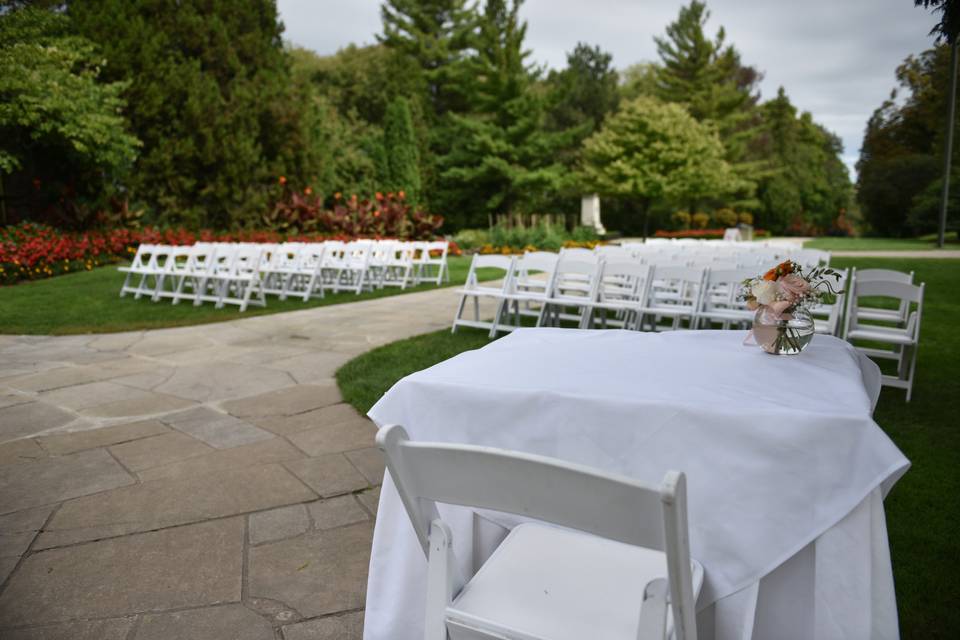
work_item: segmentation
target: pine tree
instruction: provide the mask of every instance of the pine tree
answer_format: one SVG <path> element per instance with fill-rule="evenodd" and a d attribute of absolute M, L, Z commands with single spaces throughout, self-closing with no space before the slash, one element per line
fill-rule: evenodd
<path fill-rule="evenodd" d="M 397 52 L 414 60 L 421 69 L 433 117 L 439 117 L 449 112 L 462 112 L 466 107 L 464 92 L 464 68 L 476 24 L 476 10 L 464 0 L 385 0 L 381 7 L 383 34 L 378 37 L 379 41 Z"/>
<path fill-rule="evenodd" d="M 491 214 L 530 211 L 548 200 L 561 184 L 564 172 L 556 157 L 556 151 L 569 141 L 567 135 L 546 132 L 544 128 L 544 103 L 542 97 L 529 89 L 536 72 L 524 62 L 530 53 L 522 48 L 527 26 L 518 18 L 520 0 L 515 0 L 508 6 L 506 0 L 487 0 L 477 40 L 477 53 L 470 61 L 471 76 L 475 79 L 470 95 L 471 113 L 467 115 L 450 114 L 453 145 L 450 154 L 441 159 L 444 213 L 449 221 L 458 226 L 483 225 Z"/>
<path fill-rule="evenodd" d="M 402 96 L 394 99 L 388 107 L 384 124 L 384 147 L 387 159 L 387 182 L 383 187 L 393 192 L 404 191 L 409 202 L 416 203 L 419 199 L 421 184 L 418 162 L 417 141 L 415 135 L 408 101 Z"/>
<path fill-rule="evenodd" d="M 751 152 L 751 144 L 759 134 L 759 118 L 756 108 L 757 99 L 756 86 L 761 77 L 755 69 L 742 65 L 738 51 L 731 45 L 727 45 L 725 31 L 721 26 L 713 40 L 706 35 L 705 26 L 711 15 L 703 2 L 692 0 L 689 5 L 682 7 L 676 20 L 666 27 L 666 37 L 654 38 L 661 61 L 656 71 L 656 95 L 663 100 L 683 104 L 698 121 L 711 123 L 718 130 L 726 150 L 726 157 L 744 184 L 737 201 L 732 203 L 741 206 L 755 205 L 751 198 L 754 186 L 752 180 L 764 167 Z"/>

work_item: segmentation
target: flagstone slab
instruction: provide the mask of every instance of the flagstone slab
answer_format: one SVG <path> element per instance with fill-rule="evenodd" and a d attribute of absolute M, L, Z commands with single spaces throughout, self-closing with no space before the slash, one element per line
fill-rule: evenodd
<path fill-rule="evenodd" d="M 175 352 L 196 350 L 211 346 L 211 340 L 194 331 L 185 331 L 181 329 L 153 331 L 142 334 L 142 338 L 125 349 L 127 353 L 146 356 L 158 356 Z"/>
<path fill-rule="evenodd" d="M 195 404 L 191 401 L 164 394 L 134 389 L 129 389 L 131 397 L 126 399 L 99 405 L 79 411 L 82 415 L 101 418 L 113 418 L 147 416 L 180 410 Z"/>
<path fill-rule="evenodd" d="M 342 399 L 338 387 L 334 382 L 321 385 L 297 385 L 241 399 L 229 401 L 222 404 L 223 409 L 232 415 L 242 418 L 274 416 L 289 416 L 340 403 Z"/>
<path fill-rule="evenodd" d="M 346 452 L 345 455 L 363 475 L 371 485 L 378 485 L 382 484 L 385 468 L 385 460 L 381 451 L 375 447 L 370 448 Z"/>
<path fill-rule="evenodd" d="M 29 396 L 10 393 L 0 393 L 0 409 L 32 401 L 34 399 Z"/>
<path fill-rule="evenodd" d="M 261 465 L 305 458 L 303 453 L 281 437 L 257 442 L 228 449 L 208 450 L 204 454 L 179 461 L 138 471 L 138 475 L 143 482 L 167 478 L 176 479 L 215 473 Z"/>
<path fill-rule="evenodd" d="M 58 457 L 50 457 L 24 463 L 0 466 L 0 515 L 32 507 L 54 503 L 131 484 L 136 481 L 103 449 L 95 449 Z"/>
<path fill-rule="evenodd" d="M 235 447 L 273 438 L 274 434 L 253 425 L 228 414 L 218 412 L 206 407 L 197 407 L 190 410 L 164 417 L 163 421 L 178 430 L 188 434 L 218 449 L 224 449 Z"/>
<path fill-rule="evenodd" d="M 344 403 L 340 403 L 326 407 L 289 416 L 252 417 L 247 419 L 259 427 L 280 435 L 287 435 L 322 426 L 363 419 L 351 406 Z"/>
<path fill-rule="evenodd" d="M 37 540 L 36 547 L 45 548 L 126 533 L 146 531 L 268 509 L 284 505 L 315 500 L 317 496 L 280 465 L 265 465 L 251 468 L 175 480 L 156 480 L 70 501 L 62 506 Z"/>
<path fill-rule="evenodd" d="M 9 630 L 4 631 L 3 640 L 126 640 L 135 622 L 135 617 L 126 617 L 103 620 L 87 621 L 78 621 L 23 629 Z"/>
<path fill-rule="evenodd" d="M 170 432 L 169 428 L 155 419 L 136 422 L 76 432 L 42 436 L 35 440 L 47 451 L 53 454 L 62 455 L 88 449 L 118 444 Z"/>
<path fill-rule="evenodd" d="M 20 439 L 0 444 L 0 465 L 12 464 L 31 461 L 48 456 L 47 452 L 40 447 L 34 439 Z"/>
<path fill-rule="evenodd" d="M 352 495 L 346 495 L 309 503 L 307 508 L 313 522 L 313 528 L 320 530 L 331 529 L 369 520 L 369 516 Z"/>
<path fill-rule="evenodd" d="M 155 388 L 155 391 L 201 402 L 224 400 L 248 396 L 290 386 L 292 381 L 288 373 L 260 366 L 238 366 L 231 364 L 221 363 L 217 364 L 190 365 L 177 368 L 168 380 Z"/>
<path fill-rule="evenodd" d="M 248 555 L 248 592 L 252 597 L 273 599 L 285 603 L 307 618 L 363 608 L 372 532 L 372 523 L 363 523 L 327 531 L 309 533 L 299 537 L 250 548 Z"/>
<path fill-rule="evenodd" d="M 32 435 L 67 424 L 76 419 L 75 415 L 44 402 L 29 402 L 6 407 L 0 410 L 0 441 L 4 441 Z"/>
<path fill-rule="evenodd" d="M 98 405 L 128 399 L 132 397 L 139 397 L 140 392 L 112 382 L 102 381 L 65 387 L 43 392 L 39 395 L 39 399 L 60 407 L 77 411 Z"/>
<path fill-rule="evenodd" d="M 314 383 L 332 379 L 336 371 L 353 357 L 351 354 L 332 350 L 324 350 L 272 361 L 267 365 L 271 368 L 282 370 L 290 374 L 300 384 Z"/>
<path fill-rule="evenodd" d="M 50 506 L 25 510 L 0 516 L 0 558 L 6 559 L 11 558 L 15 560 L 24 554 L 33 540 L 44 524 L 54 508 Z M 0 577 L 0 583 L 4 579 Z"/>
<path fill-rule="evenodd" d="M 181 461 L 186 459 L 211 453 L 213 449 L 204 443 L 185 434 L 173 431 L 169 431 L 158 435 L 112 446 L 108 449 L 124 466 L 132 471 L 137 472 L 154 467 Z"/>
<path fill-rule="evenodd" d="M 0 596 L 0 628 L 30 624 L 52 623 L 84 618 L 117 617 L 135 613 L 236 602 L 241 598 L 243 543 L 243 518 L 232 518 L 91 543 L 74 547 L 44 551 L 27 557 Z"/>
<path fill-rule="evenodd" d="M 286 467 L 312 489 L 325 498 L 344 494 L 367 488 L 369 484 L 366 480 L 342 454 L 330 454 L 322 456 L 285 463 Z"/>
<path fill-rule="evenodd" d="M 120 359 L 104 361 L 89 365 L 61 367 L 20 377 L 5 380 L 3 384 L 24 391 L 44 391 L 58 388 L 91 383 L 136 373 L 149 369 L 155 365 L 142 360 L 126 357 Z"/>
<path fill-rule="evenodd" d="M 289 625 L 283 627 L 283 640 L 361 640 L 363 634 L 364 612 L 360 611 L 339 615 L 331 616 Z"/>
<path fill-rule="evenodd" d="M 144 615 L 132 640 L 273 640 L 275 636 L 271 624 L 264 618 L 240 604 L 229 604 L 221 606 L 165 613 Z"/>
<path fill-rule="evenodd" d="M 310 429 L 290 434 L 287 437 L 293 444 L 312 457 L 330 453 L 335 453 L 370 447 L 375 443 L 376 428 L 370 420 L 363 418 L 351 421 L 318 426 Z"/>
<path fill-rule="evenodd" d="M 306 507 L 302 504 L 297 504 L 252 514 L 249 517 L 249 543 L 254 545 L 292 537 L 304 533 L 310 528 L 311 524 Z"/>

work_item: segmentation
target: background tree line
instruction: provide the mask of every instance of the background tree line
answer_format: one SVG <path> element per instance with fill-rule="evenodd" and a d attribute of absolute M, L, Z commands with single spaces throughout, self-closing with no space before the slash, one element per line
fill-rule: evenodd
<path fill-rule="evenodd" d="M 724 226 L 745 219 L 776 233 L 840 230 L 853 193 L 837 138 L 791 104 L 784 91 L 763 102 L 757 89 L 761 73 L 744 62 L 721 28 L 708 34 L 706 5 L 693 0 L 657 40 L 659 59 L 616 71 L 610 54 L 583 42 L 568 54 L 566 68 L 547 71 L 531 63 L 518 0 L 384 0 L 377 45 L 345 47 L 331 57 L 284 45 L 274 0 L 71 0 L 53 3 L 0 0 L 0 164 L 7 221 L 27 217 L 75 227 L 124 218 L 133 209 L 153 223 L 229 228 L 262 226 L 265 213 L 288 188 L 309 189 L 331 203 L 338 194 L 404 191 L 408 199 L 446 218 L 446 230 L 483 226 L 497 213 L 577 213 L 582 192 L 601 192 L 607 226 L 628 233 L 691 226 Z"/>

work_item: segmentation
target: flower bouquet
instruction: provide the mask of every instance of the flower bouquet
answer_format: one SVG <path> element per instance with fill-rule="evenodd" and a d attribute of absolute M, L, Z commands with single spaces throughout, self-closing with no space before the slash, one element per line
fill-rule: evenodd
<path fill-rule="evenodd" d="M 826 294 L 837 295 L 842 293 L 832 286 L 839 283 L 842 274 L 828 267 L 817 267 L 805 272 L 800 264 L 790 261 L 785 261 L 760 276 L 746 280 L 742 284 L 740 296 L 748 308 L 757 312 L 751 334 L 754 340 L 768 353 L 779 355 L 799 354 L 810 342 L 815 331 L 815 325 L 810 309 L 821 301 Z"/>

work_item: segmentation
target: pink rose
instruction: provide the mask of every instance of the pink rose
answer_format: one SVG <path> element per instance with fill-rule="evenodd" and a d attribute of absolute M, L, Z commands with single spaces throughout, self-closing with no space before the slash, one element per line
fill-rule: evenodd
<path fill-rule="evenodd" d="M 796 274 L 788 274 L 779 279 L 777 283 L 782 293 L 790 299 L 795 300 L 805 295 L 810 289 L 809 283 L 800 276 Z"/>

